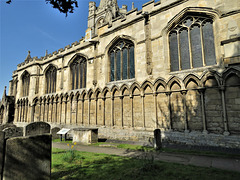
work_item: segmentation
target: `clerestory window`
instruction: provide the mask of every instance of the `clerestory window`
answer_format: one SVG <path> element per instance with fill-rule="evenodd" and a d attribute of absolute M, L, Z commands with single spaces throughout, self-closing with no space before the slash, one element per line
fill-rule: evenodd
<path fill-rule="evenodd" d="M 131 41 L 122 39 L 120 40 L 110 48 L 109 52 L 110 60 L 110 81 L 117 81 L 122 80 L 135 78 L 135 71 L 134 52 L 134 45 Z"/>
<path fill-rule="evenodd" d="M 72 82 L 72 88 L 73 90 L 76 89 L 86 88 L 86 76 L 87 66 L 87 62 L 86 58 L 80 56 L 76 56 L 78 57 L 72 62 L 70 66 L 71 70 Z"/>
<path fill-rule="evenodd" d="M 214 42 L 213 23 L 212 19 L 207 17 L 191 16 L 187 16 L 170 31 L 169 36 L 170 61 L 171 65 L 171 71 L 176 71 L 195 68 L 212 65 L 216 64 L 215 47 Z"/>
<path fill-rule="evenodd" d="M 49 93 L 55 93 L 56 91 L 56 82 L 57 70 L 54 66 L 50 66 L 46 72 L 46 91 L 47 95 Z"/>
<path fill-rule="evenodd" d="M 30 74 L 26 71 L 25 71 L 22 77 L 22 96 L 25 97 L 23 96 L 28 96 L 29 94 L 30 79 Z"/>

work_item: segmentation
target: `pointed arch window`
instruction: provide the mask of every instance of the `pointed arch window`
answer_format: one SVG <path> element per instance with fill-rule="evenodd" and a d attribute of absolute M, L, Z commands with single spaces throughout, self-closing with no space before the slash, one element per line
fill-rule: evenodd
<path fill-rule="evenodd" d="M 134 45 L 131 41 L 122 39 L 119 39 L 117 43 L 112 46 L 109 51 L 110 61 L 110 81 L 117 81 L 122 80 L 135 78 L 135 71 L 134 52 Z"/>
<path fill-rule="evenodd" d="M 214 41 L 213 24 L 213 20 L 207 17 L 193 16 L 187 16 L 174 27 L 169 34 L 169 43 L 170 55 L 171 71 L 176 71 L 195 68 L 213 65 L 217 64 L 216 63 L 215 48 Z"/>
<path fill-rule="evenodd" d="M 30 74 L 26 71 L 25 71 L 22 77 L 22 96 L 25 97 L 23 96 L 28 96 L 29 94 L 30 79 Z"/>
<path fill-rule="evenodd" d="M 70 67 L 71 71 L 72 83 L 72 89 L 77 89 L 86 88 L 86 80 L 87 62 L 86 58 L 79 56 L 78 55 L 72 63 L 71 63 Z"/>
<path fill-rule="evenodd" d="M 46 92 L 47 94 L 51 93 L 55 93 L 56 91 L 56 79 L 57 71 L 56 67 L 52 66 L 50 66 L 46 72 Z"/>

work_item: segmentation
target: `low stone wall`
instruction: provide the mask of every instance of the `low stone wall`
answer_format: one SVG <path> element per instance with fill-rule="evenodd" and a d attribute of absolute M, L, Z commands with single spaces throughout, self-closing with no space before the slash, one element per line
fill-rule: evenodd
<path fill-rule="evenodd" d="M 3 180 L 34 179 L 49 180 L 51 175 L 51 135 L 36 135 L 38 136 L 19 137 L 11 138 L 6 141 L 6 150 L 3 174 Z"/>
<path fill-rule="evenodd" d="M 174 132 L 164 131 L 166 132 L 162 132 L 161 136 L 162 136 L 163 143 L 168 145 L 171 144 L 183 146 L 183 145 L 188 146 L 202 147 L 204 150 L 204 147 L 211 149 L 211 146 L 214 150 L 214 148 L 235 149 L 239 149 L 240 152 L 240 137 L 238 136 L 231 135 L 229 136 L 213 134 L 206 134 L 199 132 L 192 132 L 188 133 Z"/>

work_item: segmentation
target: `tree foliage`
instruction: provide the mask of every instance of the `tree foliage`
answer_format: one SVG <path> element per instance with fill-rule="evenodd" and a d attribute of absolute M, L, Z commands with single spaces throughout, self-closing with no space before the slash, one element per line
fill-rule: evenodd
<path fill-rule="evenodd" d="M 61 13 L 65 13 L 66 17 L 68 14 L 69 13 L 73 13 L 74 9 L 78 7 L 78 3 L 77 0 L 46 0 L 44 1 L 48 4 L 51 4 L 53 8 L 58 9 Z M 13 1 L 11 0 L 8 0 L 5 2 L 9 4 Z"/>

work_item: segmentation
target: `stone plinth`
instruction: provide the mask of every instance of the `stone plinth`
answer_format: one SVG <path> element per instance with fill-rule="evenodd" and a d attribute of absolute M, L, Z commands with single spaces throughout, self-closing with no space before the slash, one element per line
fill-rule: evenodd
<path fill-rule="evenodd" d="M 73 142 L 76 142 L 86 144 L 97 143 L 98 141 L 98 128 L 77 128 L 73 129 Z"/>

